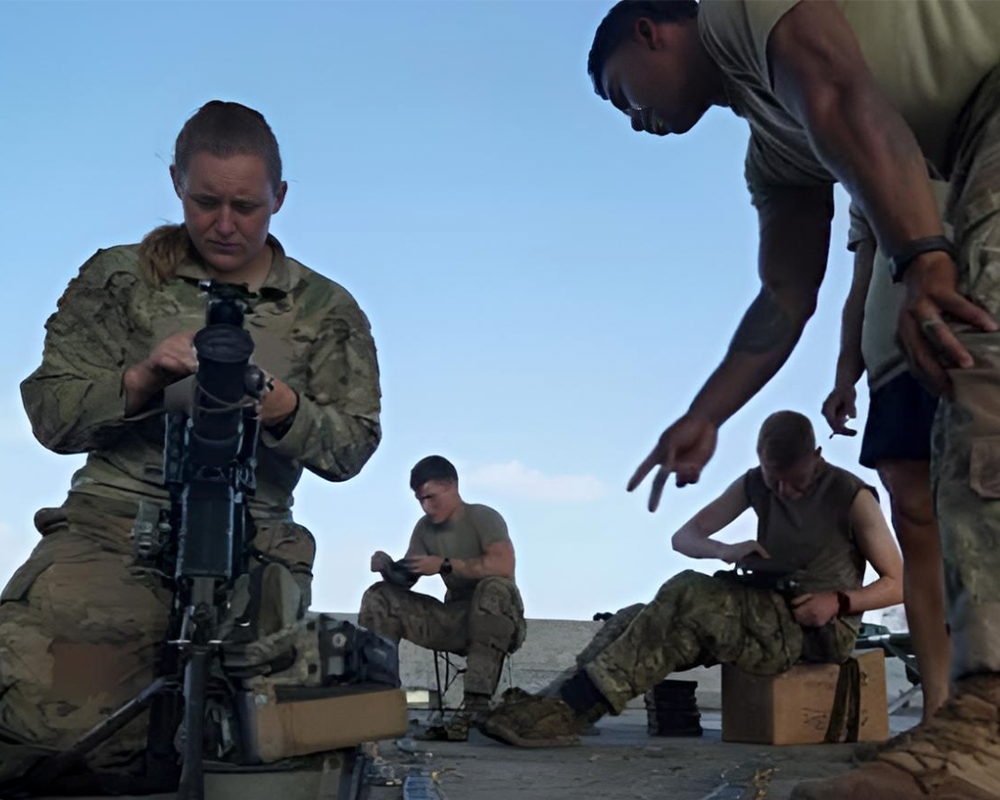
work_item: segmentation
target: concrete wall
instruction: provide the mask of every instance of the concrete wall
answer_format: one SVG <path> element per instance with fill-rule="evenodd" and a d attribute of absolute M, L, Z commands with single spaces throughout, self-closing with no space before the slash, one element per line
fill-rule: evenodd
<path fill-rule="evenodd" d="M 521 649 L 507 659 L 498 688 L 498 695 L 513 685 L 533 693 L 541 690 L 566 670 L 575 666 L 575 656 L 587 645 L 603 623 L 571 620 L 528 619 L 526 639 Z M 433 653 L 404 640 L 400 646 L 400 670 L 403 689 L 430 692 L 433 705 L 437 689 Z M 710 667 L 675 673 L 673 678 L 698 681 L 697 696 L 699 707 L 704 710 L 721 709 L 721 667 Z M 888 695 L 890 702 L 911 686 L 898 659 L 887 659 Z M 460 675 L 445 694 L 445 707 L 456 708 L 462 702 L 463 686 Z M 449 655 L 452 664 L 464 668 L 464 658 Z M 445 679 L 445 664 L 443 657 L 438 661 L 442 685 Z M 636 698 L 629 707 L 644 708 L 642 698 Z M 339 615 L 335 615 L 356 622 L 356 615 Z M 918 691 L 915 703 L 919 708 L 920 700 Z"/>

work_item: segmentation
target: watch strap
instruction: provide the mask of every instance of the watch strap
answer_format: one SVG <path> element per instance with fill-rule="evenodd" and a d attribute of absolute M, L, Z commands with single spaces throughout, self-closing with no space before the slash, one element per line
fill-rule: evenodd
<path fill-rule="evenodd" d="M 851 602 L 849 595 L 843 591 L 837 591 L 838 609 L 838 617 L 844 617 L 851 616 L 851 610 L 850 612 Z"/>
<path fill-rule="evenodd" d="M 908 242 L 888 259 L 889 270 L 894 283 L 902 281 L 906 269 L 916 258 L 927 253 L 940 251 L 947 253 L 953 261 L 957 259 L 957 252 L 953 243 L 946 236 L 930 236 L 912 240 Z"/>

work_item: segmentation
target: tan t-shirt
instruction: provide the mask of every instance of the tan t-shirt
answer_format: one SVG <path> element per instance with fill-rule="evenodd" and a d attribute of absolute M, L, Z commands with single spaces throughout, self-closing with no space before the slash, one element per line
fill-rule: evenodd
<path fill-rule="evenodd" d="M 940 174 L 948 177 L 947 144 L 963 107 L 984 77 L 1000 63 L 1000 2 L 992 0 L 835 0 L 854 33 L 877 84 L 911 127 L 924 154 Z M 782 106 L 774 94 L 766 51 L 769 36 L 777 23 L 800 0 L 702 0 L 699 15 L 700 35 L 711 57 L 722 69 L 727 93 L 734 112 L 746 118 L 752 130 L 746 160 L 746 178 L 755 206 L 760 204 L 771 186 L 806 186 L 833 183 L 833 177 L 816 158 L 803 128 Z"/>
<path fill-rule="evenodd" d="M 425 515 L 415 525 L 408 553 L 462 559 L 482 557 L 492 543 L 511 540 L 506 524 L 499 512 L 485 505 L 463 503 L 449 519 L 440 524 L 435 524 Z M 442 576 L 448 590 L 447 601 L 470 599 L 479 580 L 465 578 L 452 573 Z"/>
<path fill-rule="evenodd" d="M 905 357 L 896 340 L 897 321 L 905 295 L 904 286 L 893 282 L 889 271 L 887 255 L 879 248 L 875 254 L 869 287 L 865 303 L 861 347 L 870 390 L 875 392 L 908 369 Z M 848 249 L 853 251 L 865 240 L 875 241 L 874 233 L 857 206 L 852 203 L 850 207 L 850 227 L 848 237 Z M 931 184 L 939 208 L 943 210 L 947 199 L 949 183 L 932 179 Z M 951 226 L 945 224 L 946 235 L 951 236 Z"/>

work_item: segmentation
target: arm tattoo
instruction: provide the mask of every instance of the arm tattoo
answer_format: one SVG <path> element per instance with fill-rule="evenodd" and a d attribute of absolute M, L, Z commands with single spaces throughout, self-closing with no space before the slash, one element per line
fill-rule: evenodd
<path fill-rule="evenodd" d="M 730 351 L 759 355 L 794 343 L 796 335 L 796 327 L 787 313 L 781 306 L 767 287 L 763 287 L 746 312 L 737 329 L 730 344 Z"/>

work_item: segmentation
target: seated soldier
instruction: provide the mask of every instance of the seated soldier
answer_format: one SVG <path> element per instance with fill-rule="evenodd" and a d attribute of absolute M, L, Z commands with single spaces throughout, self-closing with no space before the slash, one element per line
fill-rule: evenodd
<path fill-rule="evenodd" d="M 514 581 L 515 553 L 502 515 L 485 505 L 465 503 L 459 495 L 457 470 L 447 459 L 436 455 L 424 458 L 412 468 L 410 484 L 425 514 L 416 524 L 404 559 L 395 564 L 389 555 L 379 550 L 371 558 L 371 569 L 387 579 L 368 588 L 362 600 L 358 623 L 394 641 L 406 639 L 422 647 L 466 656 L 464 718 L 489 709 L 489 702 L 497 686 L 505 656 L 521 647 L 525 633 L 523 603 Z M 421 576 L 440 574 L 448 590 L 444 602 L 409 589 Z M 448 738 L 464 738 L 468 726 L 456 725 L 447 729 Z"/>
<path fill-rule="evenodd" d="M 482 731 L 507 743 L 523 746 L 551 746 L 575 743 L 577 735 L 608 712 L 620 714 L 629 700 L 643 693 L 671 673 L 701 665 L 730 664 L 753 674 L 775 675 L 799 661 L 842 663 L 852 654 L 862 612 L 902 602 L 901 559 L 880 508 L 874 489 L 852 474 L 827 463 L 816 446 L 812 426 L 802 414 L 783 410 L 770 416 L 759 431 L 758 452 L 760 466 L 748 471 L 675 533 L 672 542 L 677 551 L 694 558 L 708 558 L 757 567 L 751 577 L 721 572 L 711 576 L 687 570 L 666 582 L 651 603 L 622 610 L 609 621 L 577 661 L 577 669 L 540 697 L 515 693 L 479 722 Z M 758 516 L 757 539 L 729 545 L 711 538 L 751 507 Z M 866 562 L 875 568 L 879 579 L 862 588 Z"/>

